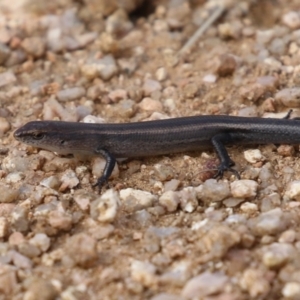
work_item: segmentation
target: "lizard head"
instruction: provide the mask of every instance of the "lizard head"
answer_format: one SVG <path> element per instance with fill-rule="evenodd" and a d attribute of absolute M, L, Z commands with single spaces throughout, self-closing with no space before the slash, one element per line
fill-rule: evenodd
<path fill-rule="evenodd" d="M 72 147 L 72 136 L 71 132 L 64 132 L 62 129 L 65 127 L 61 124 L 65 122 L 47 121 L 33 121 L 26 124 L 18 129 L 14 133 L 14 138 L 19 141 L 32 146 L 59 153 L 60 154 L 69 154 Z"/>

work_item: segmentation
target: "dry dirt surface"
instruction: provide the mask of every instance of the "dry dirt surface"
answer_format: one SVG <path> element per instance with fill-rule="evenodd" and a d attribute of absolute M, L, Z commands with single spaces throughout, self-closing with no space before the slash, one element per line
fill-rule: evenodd
<path fill-rule="evenodd" d="M 229 1 L 181 0 L 152 1 L 148 0 L 38 0 L 0 0 L 0 299 L 40 300 L 113 299 L 189 300 L 300 299 L 300 163 L 298 146 L 276 145 L 231 146 L 229 152 L 241 177 L 240 181 L 228 171 L 222 179 L 213 179 L 219 161 L 213 151 L 177 154 L 119 161 L 106 187 L 100 192 L 92 186 L 101 174 L 105 161 L 99 156 L 87 160 L 76 156 L 62 156 L 15 141 L 13 131 L 31 120 L 55 120 L 79 122 L 133 122 L 203 114 L 269 117 L 283 118 L 291 108 L 295 117 L 300 116 L 300 0 L 233 0 Z"/>

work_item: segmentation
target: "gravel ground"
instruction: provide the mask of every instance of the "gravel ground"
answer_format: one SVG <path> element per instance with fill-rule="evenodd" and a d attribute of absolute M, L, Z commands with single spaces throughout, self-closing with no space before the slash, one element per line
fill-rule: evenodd
<path fill-rule="evenodd" d="M 0 299 L 49 300 L 98 299 L 207 300 L 272 299 L 300 299 L 300 163 L 298 147 L 287 145 L 273 145 L 246 147 L 233 146 L 228 150 L 241 176 L 241 181 L 228 172 L 221 180 L 212 180 L 218 160 L 213 152 L 189 153 L 119 162 L 108 185 L 101 193 L 91 187 L 102 172 L 104 161 L 99 157 L 86 161 L 77 157 L 65 157 L 24 145 L 14 140 L 13 131 L 28 121 L 40 119 L 93 122 L 127 122 L 202 114 L 282 117 L 293 107 L 293 116 L 300 117 L 300 0 L 228 1 L 180 0 L 152 1 L 148 0 L 16 1 L 1 0 L 0 6 Z M 215 20 L 191 47 L 180 50 L 203 23 L 216 12 L 217 6 L 221 9 Z"/>

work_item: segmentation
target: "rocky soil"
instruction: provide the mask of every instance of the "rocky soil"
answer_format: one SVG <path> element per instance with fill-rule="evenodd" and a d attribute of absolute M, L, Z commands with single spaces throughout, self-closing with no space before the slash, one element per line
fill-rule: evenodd
<path fill-rule="evenodd" d="M 30 0 L 1 0 L 0 8 L 0 299 L 31 300 L 116 299 L 187 300 L 300 299 L 300 168 L 299 147 L 290 145 L 255 145 L 247 147 L 235 145 L 228 150 L 241 176 L 239 181 L 229 172 L 220 180 L 213 179 L 219 161 L 213 151 L 179 154 L 120 161 L 109 182 L 100 192 L 92 186 L 101 174 L 105 161 L 100 157 L 85 159 L 61 155 L 21 144 L 13 138 L 13 131 L 30 120 L 53 120 L 91 122 L 132 122 L 202 114 L 271 117 L 283 118 L 291 108 L 293 117 L 300 117 L 300 0 L 232 0 L 228 1 L 180 0 L 151 1 L 147 0 L 73 0 L 38 1 Z M 196 40 L 192 38 L 199 28 L 204 31 Z"/>

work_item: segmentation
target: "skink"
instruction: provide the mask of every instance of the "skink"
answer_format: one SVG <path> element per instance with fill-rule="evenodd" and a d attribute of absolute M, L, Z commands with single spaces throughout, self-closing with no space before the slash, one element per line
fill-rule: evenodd
<path fill-rule="evenodd" d="M 213 147 L 219 158 L 220 162 L 216 176 L 222 176 L 224 171 L 231 171 L 240 179 L 238 172 L 231 167 L 235 164 L 230 158 L 224 145 L 236 144 L 240 145 L 251 144 L 300 144 L 300 119 L 289 119 L 290 113 L 284 119 L 228 116 L 223 115 L 217 116 L 211 115 L 186 117 L 142 122 L 111 124 L 112 123 L 99 124 L 53 121 L 31 121 L 15 131 L 14 136 L 17 140 L 33 146 L 63 154 L 77 153 L 87 155 L 100 155 L 105 158 L 106 164 L 102 176 L 96 181 L 99 188 L 107 181 L 113 170 L 116 162 L 116 158 L 142 157 L 190 151 L 202 150 Z"/>

